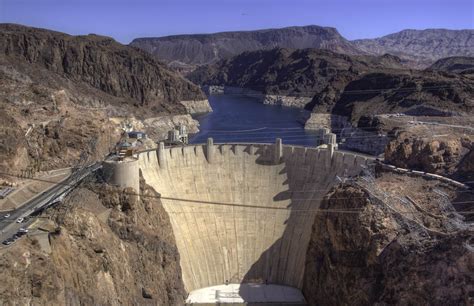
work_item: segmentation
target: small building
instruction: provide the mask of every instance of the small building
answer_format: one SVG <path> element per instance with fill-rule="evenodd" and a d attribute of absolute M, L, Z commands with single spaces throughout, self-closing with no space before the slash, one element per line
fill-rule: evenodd
<path fill-rule="evenodd" d="M 130 131 L 132 132 L 128 132 L 128 137 L 132 139 L 146 139 L 147 137 L 146 133 L 139 131 Z"/>
<path fill-rule="evenodd" d="M 166 144 L 171 145 L 188 144 L 188 135 L 187 131 L 186 126 L 182 125 L 179 125 L 178 127 L 172 130 L 168 131 L 168 135 L 166 140 L 165 141 Z"/>

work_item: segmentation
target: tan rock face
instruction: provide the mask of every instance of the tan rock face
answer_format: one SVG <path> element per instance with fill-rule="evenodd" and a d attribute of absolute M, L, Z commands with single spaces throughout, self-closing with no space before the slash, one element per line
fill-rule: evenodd
<path fill-rule="evenodd" d="M 450 136 L 442 138 L 418 138 L 408 133 L 401 133 L 398 137 L 387 145 L 385 151 L 385 160 L 390 163 L 399 167 L 408 168 L 450 176 L 456 172 L 462 170 L 461 162 L 465 163 L 467 167 L 468 161 L 463 161 L 465 157 L 469 158 L 472 153 L 473 142 L 469 137 L 457 136 Z"/>
<path fill-rule="evenodd" d="M 113 188 L 101 185 L 92 187 L 99 192 L 80 189 L 74 191 L 69 201 L 70 209 L 58 208 L 49 212 L 58 225 L 58 232 L 50 234 L 51 254 L 44 253 L 33 236 L 24 238 L 0 255 L 0 268 L 4 281 L 0 285 L 0 304 L 66 305 L 90 304 L 99 305 L 182 305 L 185 297 L 179 264 L 179 256 L 177 252 L 169 220 L 154 192 L 144 188 L 141 201 Z"/>

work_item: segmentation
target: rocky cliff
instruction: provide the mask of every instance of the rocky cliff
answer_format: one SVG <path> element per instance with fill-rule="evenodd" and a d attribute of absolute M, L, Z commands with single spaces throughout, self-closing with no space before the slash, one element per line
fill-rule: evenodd
<path fill-rule="evenodd" d="M 196 65 L 197 64 L 207 64 L 239 54 L 245 51 L 250 51 L 272 49 L 277 47 L 301 49 L 304 48 L 315 48 L 326 49 L 341 53 L 358 54 L 362 53 L 355 48 L 333 28 L 316 26 L 312 26 L 294 27 L 251 31 L 229 32 L 210 34 L 182 35 L 152 38 L 140 38 L 134 39 L 130 45 L 144 50 L 167 62 L 175 65 L 180 63 Z"/>
<path fill-rule="evenodd" d="M 250 89 L 268 95 L 278 95 L 312 97 L 312 101 L 306 105 L 306 109 L 318 113 L 330 113 L 347 117 L 355 124 L 361 116 L 395 112 L 405 112 L 411 115 L 428 115 L 439 116 L 468 114 L 472 112 L 474 91 L 473 79 L 460 75 L 430 70 L 416 71 L 403 68 L 399 58 L 390 55 L 378 56 L 352 56 L 335 53 L 327 50 L 307 49 L 302 50 L 274 49 L 263 51 L 245 52 L 230 59 L 220 61 L 214 64 L 200 67 L 188 76 L 193 81 L 199 84 L 235 86 Z"/>
<path fill-rule="evenodd" d="M 113 96 L 132 99 L 132 103 L 161 111 L 170 111 L 183 110 L 178 102 L 182 100 L 205 99 L 199 88 L 167 69 L 165 65 L 160 63 L 144 52 L 118 43 L 111 38 L 94 35 L 80 36 L 72 36 L 57 32 L 4 23 L 0 27 L 0 55 L 6 57 L 13 65 L 19 61 L 34 64 L 60 75 L 71 81 L 84 83 Z"/>
<path fill-rule="evenodd" d="M 473 110 L 474 84 L 473 80 L 457 75 L 449 75 L 432 71 L 416 71 L 402 70 L 397 72 L 386 71 L 379 73 L 368 73 L 348 82 L 333 105 L 332 112 L 336 114 L 349 117 L 353 122 L 357 122 L 363 115 L 368 115 L 394 113 L 403 113 L 414 116 L 451 116 L 470 115 Z M 320 98 L 315 96 L 315 110 L 321 109 Z"/>
<path fill-rule="evenodd" d="M 429 69 L 433 70 L 450 72 L 463 74 L 466 75 L 474 75 L 474 57 L 466 57 L 456 56 L 454 57 L 450 57 L 441 59 L 432 64 Z"/>
<path fill-rule="evenodd" d="M 438 182 L 386 173 L 380 175 L 374 180 L 364 180 L 344 184 L 332 190 L 325 201 L 321 205 L 321 209 L 316 218 L 306 260 L 305 281 L 303 291 L 309 305 L 472 305 L 472 274 L 474 255 L 470 242 L 472 234 L 460 215 L 453 214 L 454 208 L 444 196 L 443 191 L 452 201 L 457 192 Z M 435 188 L 441 193 L 426 192 Z"/>
<path fill-rule="evenodd" d="M 154 191 L 144 186 L 140 200 L 128 194 L 131 190 L 123 192 L 111 187 L 92 184 L 75 190 L 61 206 L 48 210 L 46 217 L 37 222 L 39 229 L 31 229 L 28 237 L 22 239 L 0 255 L 0 268 L 4 280 L 0 285 L 0 304 L 66 305 L 183 305 L 186 293 L 181 279 L 179 259 L 169 219 Z"/>
<path fill-rule="evenodd" d="M 449 176 L 465 181 L 469 181 L 474 178 L 474 174 L 472 165 L 474 164 L 474 147 L 472 135 L 459 133 L 457 134 L 453 133 L 436 137 L 424 137 L 408 132 L 402 132 L 385 147 L 385 160 L 390 163 L 399 167 L 412 169 Z"/>
<path fill-rule="evenodd" d="M 419 67 L 424 67 L 428 66 L 435 61 L 442 58 L 454 56 L 474 56 L 474 30 L 470 29 L 462 30 L 432 29 L 424 30 L 405 30 L 378 38 L 374 39 L 361 39 L 350 42 L 361 51 L 376 55 L 381 55 L 387 53 L 396 55 L 409 62 L 413 63 Z"/>
<path fill-rule="evenodd" d="M 388 68 L 401 68 L 396 57 L 386 56 L 377 58 L 373 57 L 352 57 L 326 50 L 311 49 L 297 50 L 276 48 L 272 50 L 245 52 L 232 58 L 220 61 L 216 64 L 200 67 L 187 77 L 197 84 L 214 85 L 224 85 L 250 89 L 267 94 L 273 94 L 311 97 L 321 92 L 331 83 L 339 80 L 344 81 L 353 79 L 360 74 L 373 70 Z"/>
<path fill-rule="evenodd" d="M 161 118 L 168 122 L 172 116 L 197 110 L 204 111 L 210 109 L 205 96 L 198 87 L 169 69 L 146 53 L 128 46 L 124 46 L 109 38 L 94 35 L 82 36 L 72 36 L 57 32 L 3 23 L 0 27 L 0 107 L 2 120 L 0 120 L 0 171 L 5 172 L 18 172 L 28 169 L 36 171 L 76 165 L 80 161 L 85 162 L 103 158 L 120 138 L 120 125 L 110 119 L 135 117 L 140 119 Z M 161 134 L 168 131 L 154 131 Z"/>

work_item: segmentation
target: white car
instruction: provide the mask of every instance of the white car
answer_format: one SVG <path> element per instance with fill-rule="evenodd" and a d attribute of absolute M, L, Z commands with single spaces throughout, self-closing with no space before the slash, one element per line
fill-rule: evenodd
<path fill-rule="evenodd" d="M 22 223 L 24 220 L 24 218 L 18 218 L 16 221 L 16 223 Z"/>
<path fill-rule="evenodd" d="M 4 214 L 4 218 L 9 218 L 10 216 L 10 214 L 6 214 L 5 216 Z"/>

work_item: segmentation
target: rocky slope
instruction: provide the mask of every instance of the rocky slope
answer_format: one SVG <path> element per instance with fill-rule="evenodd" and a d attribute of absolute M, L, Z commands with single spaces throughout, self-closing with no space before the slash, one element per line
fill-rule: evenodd
<path fill-rule="evenodd" d="M 11 172 L 18 173 L 22 170 L 30 169 L 34 171 L 47 170 L 70 166 L 74 166 L 80 160 L 82 155 L 90 161 L 101 158 L 107 154 L 110 148 L 117 140 L 120 134 L 119 127 L 111 123 L 108 118 L 110 115 L 128 112 L 133 106 L 128 105 L 126 101 L 85 85 L 78 82 L 71 82 L 65 78 L 34 64 L 19 62 L 13 65 L 11 61 L 0 55 L 0 108 L 1 112 L 0 131 L 1 138 L 0 145 L 0 168 L 2 172 Z"/>
<path fill-rule="evenodd" d="M 10 24 L 0 24 L 0 107 L 2 119 L 0 123 L 0 171 L 20 173 L 24 169 L 45 170 L 73 166 L 86 156 L 90 160 L 101 159 L 118 140 L 120 135 L 120 125 L 110 119 L 135 117 L 141 120 L 160 117 L 166 122 L 173 121 L 172 115 L 209 110 L 207 99 L 198 87 L 169 69 L 146 53 L 120 44 L 109 38 L 94 35 L 82 36 L 73 36 L 51 31 Z M 154 131 L 162 134 L 167 131 Z"/>
<path fill-rule="evenodd" d="M 474 145 L 472 135 L 460 133 L 451 133 L 436 137 L 426 137 L 408 132 L 402 132 L 385 147 L 385 160 L 389 163 L 399 167 L 413 169 L 448 176 L 463 181 L 469 181 L 474 179 Z"/>
<path fill-rule="evenodd" d="M 380 55 L 388 53 L 398 56 L 407 61 L 414 63 L 419 67 L 424 67 L 428 66 L 435 61 L 442 58 L 454 56 L 474 56 L 474 30 L 425 29 L 427 30 L 405 30 L 378 38 L 374 39 L 363 39 L 351 41 L 351 43 L 361 51 L 376 55 Z"/>
<path fill-rule="evenodd" d="M 182 35 L 152 38 L 138 38 L 133 40 L 130 45 L 142 49 L 171 64 L 207 64 L 239 54 L 245 51 L 249 51 L 271 49 L 278 47 L 285 48 L 315 48 L 326 49 L 341 53 L 358 54 L 362 53 L 338 33 L 337 29 L 310 25 L 312 26 L 294 27 L 251 31 L 225 32 L 210 34 Z"/>
<path fill-rule="evenodd" d="M 466 57 L 457 56 L 455 57 L 449 57 L 441 59 L 432 64 L 429 69 L 433 70 L 451 72 L 456 73 L 460 73 L 466 75 L 474 75 L 474 57 Z"/>
<path fill-rule="evenodd" d="M 473 108 L 474 85 L 473 80 L 460 75 L 448 74 L 431 70 L 421 71 L 408 70 L 402 67 L 399 58 L 389 55 L 377 57 L 369 56 L 353 56 L 343 55 L 326 50 L 308 49 L 300 50 L 275 49 L 264 51 L 245 52 L 230 59 L 220 61 L 214 64 L 200 67 L 187 77 L 199 84 L 232 86 L 246 88 L 267 94 L 314 97 L 305 109 L 320 113 L 331 113 L 349 118 L 353 123 L 357 123 L 361 115 L 371 115 L 394 112 L 406 112 L 413 115 L 421 114 L 436 115 L 469 114 Z"/>
<path fill-rule="evenodd" d="M 62 305 L 183 305 L 186 293 L 181 278 L 179 259 L 169 219 L 154 191 L 147 187 L 143 187 L 141 199 L 126 194 L 132 190 L 122 191 L 95 183 L 75 190 L 61 207 L 50 209 L 45 216 L 51 219 L 49 226 L 40 225 L 43 230 L 31 230 L 29 236 L 21 240 L 0 255 L 0 268 L 4 281 L 0 285 L 0 304 Z M 49 238 L 43 238 L 46 229 L 50 229 Z"/>
<path fill-rule="evenodd" d="M 421 178 L 412 178 L 385 172 L 373 181 L 362 180 L 344 184 L 332 190 L 321 206 L 322 211 L 317 215 L 307 256 L 304 286 L 303 292 L 310 305 L 422 305 L 472 305 L 472 274 L 474 255 L 472 248 L 472 232 L 461 216 L 453 213 L 454 209 L 442 195 L 427 191 L 436 189 L 448 195 L 450 199 L 454 199 L 457 192 L 435 181 L 427 181 Z M 343 211 L 337 214 L 334 210 Z"/>
<path fill-rule="evenodd" d="M 372 57 L 357 56 L 352 57 L 326 50 L 312 49 L 295 50 L 278 48 L 272 50 L 245 52 L 232 58 L 220 61 L 212 65 L 202 66 L 187 77 L 197 84 L 213 85 L 223 85 L 250 89 L 267 94 L 279 94 L 284 95 L 307 96 L 311 97 L 321 92 L 332 82 L 351 80 L 361 74 L 377 69 L 400 68 L 398 59 L 392 56 Z"/>
<path fill-rule="evenodd" d="M 334 104 L 332 112 L 336 114 L 349 117 L 352 122 L 357 122 L 362 115 L 370 115 L 402 112 L 414 116 L 453 116 L 468 115 L 472 113 L 474 105 L 474 80 L 456 75 L 449 75 L 432 71 L 405 71 L 397 72 L 369 73 L 347 83 Z M 315 97 L 315 106 L 315 110 L 321 109 L 318 97 Z"/>
<path fill-rule="evenodd" d="M 0 27 L 0 54 L 9 57 L 11 61 L 23 61 L 36 64 L 71 80 L 83 82 L 95 88 L 117 97 L 131 98 L 139 105 L 146 105 L 157 110 L 174 110 L 178 108 L 177 102 L 182 100 L 205 99 L 197 87 L 170 71 L 163 65 L 144 52 L 119 44 L 110 38 L 95 35 L 81 36 L 73 36 L 51 31 L 3 23 Z"/>

